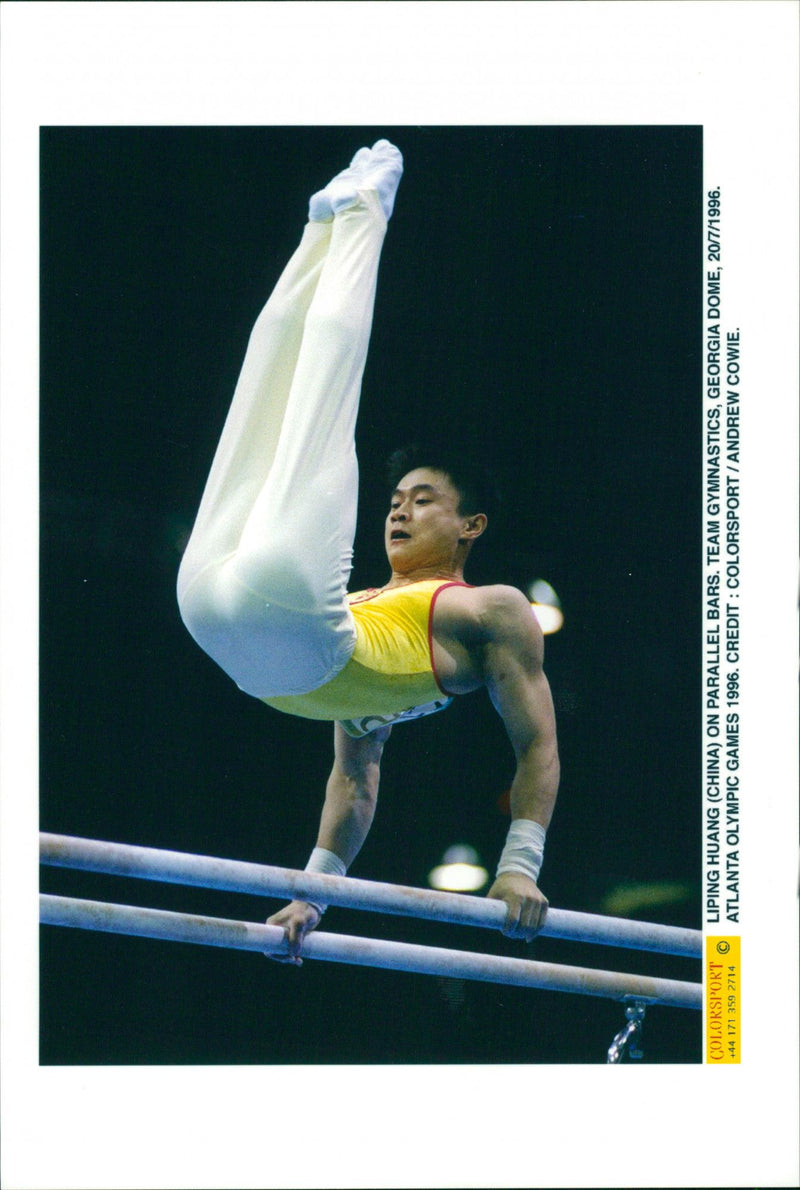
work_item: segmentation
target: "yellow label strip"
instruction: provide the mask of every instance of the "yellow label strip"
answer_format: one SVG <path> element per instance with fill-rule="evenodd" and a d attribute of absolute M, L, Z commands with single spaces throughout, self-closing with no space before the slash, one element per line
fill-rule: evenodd
<path fill-rule="evenodd" d="M 739 936 L 710 936 L 706 938 L 705 991 L 706 1061 L 709 1065 L 738 1064 L 741 1060 L 741 940 Z"/>

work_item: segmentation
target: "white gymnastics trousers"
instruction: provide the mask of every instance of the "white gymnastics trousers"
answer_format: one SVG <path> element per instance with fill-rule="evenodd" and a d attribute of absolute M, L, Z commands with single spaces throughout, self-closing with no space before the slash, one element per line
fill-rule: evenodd
<path fill-rule="evenodd" d="M 364 190 L 355 205 L 337 213 L 331 222 L 308 222 L 299 245 L 256 322 L 178 577 L 178 601 L 183 621 L 198 644 L 247 694 L 263 697 L 304 693 L 322 686 L 345 666 L 355 646 L 355 627 L 346 600 L 356 522 L 358 484 L 355 425 L 372 321 L 378 266 L 387 224 L 376 191 Z"/>

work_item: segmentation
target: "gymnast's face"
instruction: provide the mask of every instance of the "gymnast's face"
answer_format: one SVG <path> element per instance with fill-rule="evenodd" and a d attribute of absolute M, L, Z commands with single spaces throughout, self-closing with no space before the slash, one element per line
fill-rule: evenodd
<path fill-rule="evenodd" d="M 418 468 L 406 474 L 399 482 L 391 497 L 390 508 L 385 524 L 385 543 L 387 555 L 395 573 L 408 574 L 419 570 L 448 572 L 462 564 L 466 544 L 482 530 L 486 518 L 461 515 L 459 511 L 460 494 L 445 473 L 428 468 Z"/>

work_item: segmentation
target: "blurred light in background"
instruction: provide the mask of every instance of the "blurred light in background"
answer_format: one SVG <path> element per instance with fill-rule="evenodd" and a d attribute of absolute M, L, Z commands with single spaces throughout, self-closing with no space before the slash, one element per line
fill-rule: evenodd
<path fill-rule="evenodd" d="M 543 579 L 537 579 L 531 583 L 528 589 L 528 594 L 535 614 L 544 635 L 556 633 L 562 627 L 564 620 L 560 601 L 553 587 Z"/>
<path fill-rule="evenodd" d="M 646 913 L 664 909 L 669 906 L 677 906 L 696 899 L 696 891 L 692 884 L 682 881 L 660 881 L 651 883 L 629 883 L 618 885 L 605 894 L 601 906 L 601 912 L 615 916 L 631 917 L 639 913 Z"/>
<path fill-rule="evenodd" d="M 479 855 L 473 847 L 465 844 L 450 846 L 444 854 L 442 864 L 434 868 L 429 875 L 429 884 L 435 889 L 451 891 L 468 892 L 478 891 L 487 883 L 489 876 L 487 871 L 480 863 Z"/>

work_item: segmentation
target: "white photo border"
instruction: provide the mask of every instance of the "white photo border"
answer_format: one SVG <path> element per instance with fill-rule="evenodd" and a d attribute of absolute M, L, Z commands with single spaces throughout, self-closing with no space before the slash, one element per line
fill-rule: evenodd
<path fill-rule="evenodd" d="M 2 205 L 3 821 L 3 1054 L 4 1184 L 11 1188 L 349 1186 L 794 1185 L 797 1155 L 797 186 L 797 4 L 783 0 L 634 3 L 10 3 L 2 10 Z M 40 1068 L 37 1063 L 36 549 L 37 525 L 38 130 L 44 124 L 363 124 L 367 94 L 371 124 L 702 124 L 707 189 L 720 187 L 723 199 L 725 325 L 742 329 L 741 633 L 748 655 L 741 693 L 743 1061 L 726 1067 L 528 1068 L 285 1068 L 267 1081 L 261 1068 Z M 300 58 L 320 88 L 308 90 L 293 67 Z"/>

